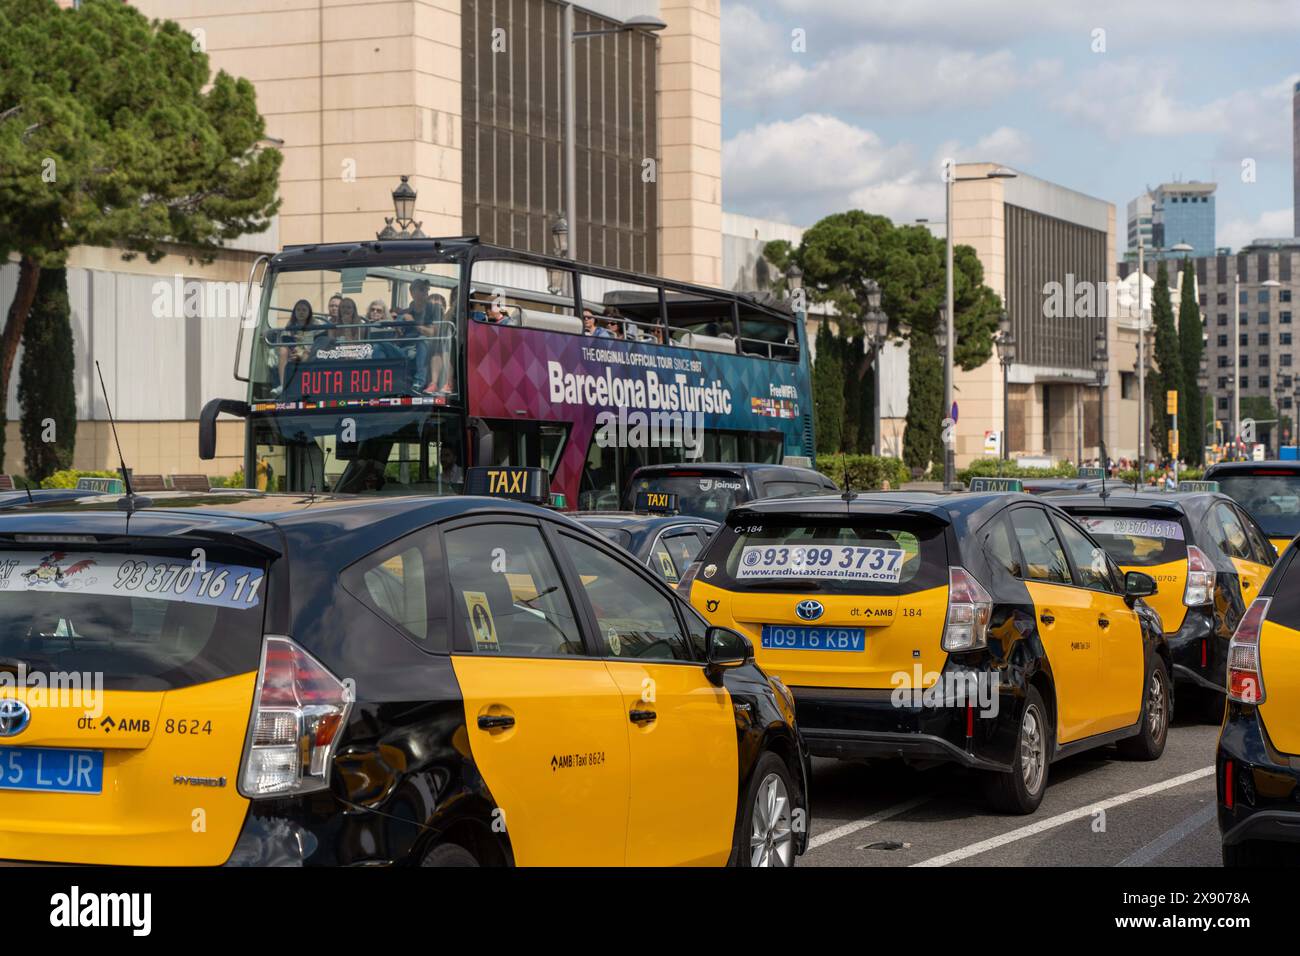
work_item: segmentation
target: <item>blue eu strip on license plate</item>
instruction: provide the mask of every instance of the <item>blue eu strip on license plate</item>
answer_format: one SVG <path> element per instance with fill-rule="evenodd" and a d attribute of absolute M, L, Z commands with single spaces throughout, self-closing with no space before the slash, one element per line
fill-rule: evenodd
<path fill-rule="evenodd" d="M 32 747 L 0 747 L 0 789 L 96 794 L 103 790 L 103 752 L 94 750 L 63 749 Z"/>
<path fill-rule="evenodd" d="M 788 649 L 862 652 L 865 646 L 865 630 L 861 628 L 791 625 L 767 625 L 762 626 L 761 645 L 764 649 Z"/>

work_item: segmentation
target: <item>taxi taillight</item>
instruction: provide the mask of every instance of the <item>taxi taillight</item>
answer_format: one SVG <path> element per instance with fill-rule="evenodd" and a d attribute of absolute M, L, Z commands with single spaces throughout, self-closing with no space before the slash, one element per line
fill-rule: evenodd
<path fill-rule="evenodd" d="M 1267 615 L 1270 599 L 1261 597 L 1254 600 L 1239 622 L 1229 644 L 1227 670 L 1228 695 L 1230 700 L 1248 704 L 1258 704 L 1264 701 L 1264 690 L 1260 665 L 1259 644 L 1262 625 Z"/>
<path fill-rule="evenodd" d="M 293 795 L 326 788 L 331 761 L 353 698 L 350 688 L 288 637 L 268 636 L 265 640 L 249 737 L 246 746 L 239 792 L 250 798 Z"/>
<path fill-rule="evenodd" d="M 1214 567 L 1204 552 L 1194 545 L 1188 545 L 1187 550 L 1187 562 L 1188 570 L 1183 602 L 1188 607 L 1207 605 L 1212 604 L 1216 573 Z"/>
<path fill-rule="evenodd" d="M 966 569 L 954 566 L 949 568 L 948 610 L 940 646 L 946 651 L 957 652 L 981 648 L 987 646 L 987 633 L 993 606 L 993 598 Z"/>

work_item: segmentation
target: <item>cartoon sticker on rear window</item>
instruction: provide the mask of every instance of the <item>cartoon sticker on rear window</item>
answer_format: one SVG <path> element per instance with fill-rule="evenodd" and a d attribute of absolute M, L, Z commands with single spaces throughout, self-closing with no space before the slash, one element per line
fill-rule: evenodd
<path fill-rule="evenodd" d="M 489 602 L 485 593 L 476 591 L 463 591 L 463 595 L 468 611 L 471 633 L 477 650 L 498 652 L 500 648 Z"/>

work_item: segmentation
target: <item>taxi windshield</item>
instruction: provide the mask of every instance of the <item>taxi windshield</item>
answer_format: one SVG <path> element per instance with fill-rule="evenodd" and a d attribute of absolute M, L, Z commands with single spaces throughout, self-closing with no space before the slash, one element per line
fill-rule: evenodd
<path fill-rule="evenodd" d="M 1300 532 L 1300 473 L 1280 470 L 1272 473 L 1261 470 L 1256 472 L 1236 473 L 1217 476 L 1220 490 L 1244 507 L 1270 537 L 1293 537 Z"/>
<path fill-rule="evenodd" d="M 287 403 L 391 398 L 401 396 L 424 395 L 446 397 L 460 393 L 455 377 L 457 348 L 456 319 L 461 267 L 455 261 L 407 265 L 384 265 L 272 271 L 264 292 L 250 375 L 252 401 Z"/>
<path fill-rule="evenodd" d="M 642 477 L 635 480 L 628 492 L 629 502 L 634 502 L 638 494 L 646 492 L 656 492 L 677 495 L 677 509 L 680 514 L 708 518 L 721 522 L 733 507 L 749 500 L 744 477 L 734 473 L 717 473 L 707 474 L 699 472 L 670 473 Z"/>
<path fill-rule="evenodd" d="M 1138 514 L 1123 515 L 1110 513 L 1084 514 L 1072 511 L 1076 519 L 1119 566 L 1153 566 L 1183 560 L 1187 558 L 1186 537 L 1183 525 L 1176 518 L 1161 518 Z"/>
<path fill-rule="evenodd" d="M 813 519 L 807 517 L 738 515 L 710 546 L 705 563 L 717 562 L 721 585 L 740 590 L 814 590 L 832 593 L 898 593 L 943 585 L 947 580 L 947 555 L 942 526 L 893 517 Z"/>

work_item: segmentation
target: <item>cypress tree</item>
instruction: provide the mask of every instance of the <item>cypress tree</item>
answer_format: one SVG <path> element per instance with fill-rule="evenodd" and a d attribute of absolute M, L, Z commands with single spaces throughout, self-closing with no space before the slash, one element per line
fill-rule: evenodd
<path fill-rule="evenodd" d="M 71 468 L 76 441 L 75 360 L 65 268 L 47 268 L 40 271 L 36 293 L 22 337 L 23 353 L 19 371 L 18 398 L 21 408 L 20 430 L 24 447 L 24 459 L 27 479 L 37 483 L 58 470 Z"/>
<path fill-rule="evenodd" d="M 1203 327 L 1195 289 L 1196 272 L 1191 259 L 1184 259 L 1178 326 L 1181 351 L 1182 382 L 1179 393 L 1180 458 L 1189 465 L 1200 465 L 1204 461 L 1204 401 L 1198 379 L 1203 350 Z"/>
<path fill-rule="evenodd" d="M 819 323 L 816 339 L 816 358 L 812 374 L 815 442 L 818 455 L 833 454 L 841 450 L 842 428 L 844 416 L 844 399 L 843 366 L 838 342 L 831 330 L 829 321 L 824 320 Z"/>
<path fill-rule="evenodd" d="M 1157 276 L 1153 291 L 1152 311 L 1155 339 L 1153 358 L 1158 371 L 1152 375 L 1153 388 L 1150 397 L 1152 436 L 1158 459 L 1168 458 L 1168 438 L 1170 418 L 1167 412 L 1166 391 L 1181 390 L 1183 383 L 1181 349 L 1177 328 L 1174 321 L 1168 281 L 1168 273 L 1165 261 L 1161 260 L 1158 266 Z"/>
<path fill-rule="evenodd" d="M 928 468 L 933 462 L 943 462 L 942 428 L 943 414 L 943 359 L 934 340 L 930 335 L 922 333 L 910 336 L 908 408 L 904 433 L 904 462 L 910 468 Z"/>

